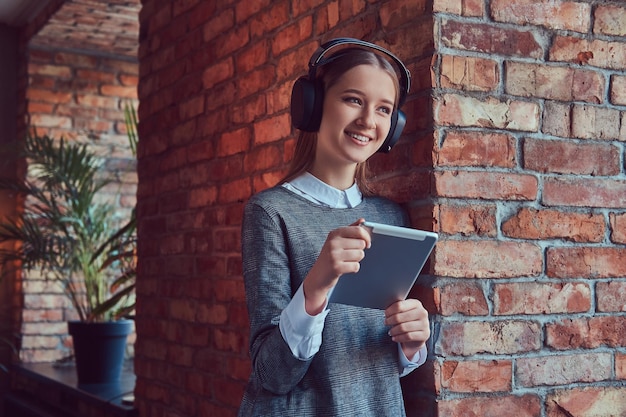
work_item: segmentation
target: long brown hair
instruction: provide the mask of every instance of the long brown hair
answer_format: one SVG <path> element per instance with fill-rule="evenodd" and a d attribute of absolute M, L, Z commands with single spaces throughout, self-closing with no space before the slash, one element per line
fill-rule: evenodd
<path fill-rule="evenodd" d="M 318 72 L 317 78 L 322 84 L 324 93 L 334 85 L 345 72 L 359 65 L 370 65 L 383 70 L 391 76 L 395 87 L 395 107 L 399 99 L 399 83 L 397 74 L 392 65 L 388 60 L 370 50 L 352 47 L 344 49 L 328 58 L 326 63 L 321 66 Z M 310 169 L 314 161 L 317 142 L 317 132 L 310 132 L 300 131 L 291 163 L 287 173 L 280 183 L 287 182 L 299 176 Z M 355 180 L 364 194 L 368 196 L 371 192 L 367 184 L 367 160 L 356 165 Z"/>

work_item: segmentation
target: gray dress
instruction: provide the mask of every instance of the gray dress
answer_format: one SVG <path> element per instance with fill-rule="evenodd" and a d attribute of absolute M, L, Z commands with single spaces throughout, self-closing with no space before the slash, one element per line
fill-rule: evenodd
<path fill-rule="evenodd" d="M 366 197 L 356 208 L 340 209 L 320 206 L 279 186 L 264 191 L 252 197 L 245 208 L 242 230 L 243 270 L 250 323 L 250 351 L 253 370 L 246 388 L 239 412 L 240 417 L 267 416 L 341 416 L 392 417 L 405 416 L 405 412 L 399 378 L 398 346 L 387 334 L 383 311 L 336 304 L 329 304 L 330 312 L 326 318 L 319 352 L 306 361 L 293 356 L 278 327 L 280 316 L 316 260 L 329 231 L 352 223 L 362 217 L 369 221 L 406 226 L 406 213 L 396 204 L 380 197 Z"/>

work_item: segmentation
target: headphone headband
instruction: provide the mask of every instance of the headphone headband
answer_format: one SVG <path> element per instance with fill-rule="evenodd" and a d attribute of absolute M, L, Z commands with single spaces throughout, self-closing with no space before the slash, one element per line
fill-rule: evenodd
<path fill-rule="evenodd" d="M 381 53 L 390 58 L 400 71 L 400 77 L 399 81 L 400 87 L 398 108 L 403 104 L 409 92 L 411 83 L 411 77 L 410 72 L 399 58 L 389 51 L 375 44 L 354 38 L 335 38 L 323 44 L 314 52 L 309 61 L 309 80 L 315 80 L 317 67 L 325 64 L 322 60 L 327 53 L 339 46 L 346 45 L 354 45 L 362 47 L 365 49 L 372 49 Z"/>

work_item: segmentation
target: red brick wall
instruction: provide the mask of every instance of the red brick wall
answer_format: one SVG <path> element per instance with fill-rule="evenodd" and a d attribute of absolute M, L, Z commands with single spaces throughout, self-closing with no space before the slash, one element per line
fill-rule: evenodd
<path fill-rule="evenodd" d="M 103 190 L 103 196 L 118 207 L 116 214 L 122 221 L 129 216 L 131 209 L 136 205 L 136 165 L 129 148 L 124 121 L 123 106 L 125 102 L 136 106 L 138 71 L 138 63 L 132 60 L 74 52 L 59 48 L 30 46 L 27 51 L 27 77 L 24 81 L 26 124 L 40 134 L 46 134 L 56 138 L 63 137 L 68 140 L 89 141 L 94 151 L 106 158 L 105 166 L 109 175 L 115 180 Z M 27 362 L 41 362 L 52 361 L 68 356 L 71 339 L 67 335 L 66 321 L 77 317 L 58 283 L 45 280 L 33 273 L 22 282 L 23 308 L 21 315 L 21 348 L 19 354 L 21 360 Z"/>
<path fill-rule="evenodd" d="M 406 174 L 416 178 L 428 177 L 428 172 L 411 161 L 413 144 L 430 122 L 427 90 L 430 86 L 429 62 L 432 55 L 431 19 L 424 2 L 398 1 L 376 3 L 321 1 L 299 2 L 255 2 L 241 1 L 217 7 L 216 2 L 169 2 L 145 1 L 139 17 L 144 35 L 140 48 L 140 136 L 138 211 L 140 236 L 136 360 L 138 406 L 144 415 L 159 416 L 168 414 L 226 416 L 235 414 L 250 368 L 248 353 L 248 319 L 244 299 L 239 240 L 242 206 L 252 194 L 275 183 L 283 173 L 295 143 L 288 113 L 290 90 L 296 78 L 305 73 L 309 57 L 321 41 L 336 36 L 352 36 L 376 41 L 398 52 L 414 73 L 413 101 L 404 109 L 420 116 L 411 118 L 406 137 L 390 159 L 379 159 L 375 165 L 379 185 L 399 185 L 403 190 L 400 200 L 409 201 L 428 195 L 428 181 L 405 183 Z M 389 165 L 402 166 L 402 171 L 387 173 Z"/>
<path fill-rule="evenodd" d="M 413 72 L 415 87 L 405 108 L 410 124 L 401 142 L 391 155 L 377 157 L 373 164 L 378 190 L 408 206 L 415 226 L 437 229 L 442 237 L 429 267 L 433 277 L 416 290 L 433 313 L 432 361 L 403 380 L 409 415 L 431 416 L 504 415 L 534 416 L 599 415 L 624 412 L 625 347 L 625 272 L 623 263 L 626 228 L 624 157 L 625 128 L 624 33 L 624 5 L 610 7 L 598 1 L 462 0 L 354 2 L 334 1 L 252 2 L 144 1 L 140 16 L 140 150 L 138 168 L 139 263 L 136 362 L 136 400 L 142 415 L 234 416 L 250 369 L 247 351 L 248 328 L 240 263 L 239 236 L 242 206 L 250 195 L 278 181 L 294 148 L 288 113 L 290 88 L 320 41 L 336 36 L 353 36 L 375 41 L 397 52 Z"/>
<path fill-rule="evenodd" d="M 439 415 L 591 416 L 626 415 L 624 372 L 626 337 L 626 250 L 624 246 L 626 193 L 624 142 L 626 138 L 626 93 L 623 69 L 626 65 L 626 6 L 592 1 L 492 0 L 487 7 L 482 1 L 434 1 L 438 55 L 433 62 L 435 89 L 434 111 L 436 127 L 434 196 L 437 201 L 437 224 L 444 238 L 437 246 L 433 262 L 439 296 L 438 305 L 435 373 L 438 385 Z"/>

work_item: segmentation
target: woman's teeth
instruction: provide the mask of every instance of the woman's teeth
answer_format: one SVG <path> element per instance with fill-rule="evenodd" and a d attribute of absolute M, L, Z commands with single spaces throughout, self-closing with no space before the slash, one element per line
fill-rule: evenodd
<path fill-rule="evenodd" d="M 361 142 L 367 142 L 370 140 L 369 138 L 365 136 L 352 133 L 349 133 L 350 136 L 355 139 Z"/>

